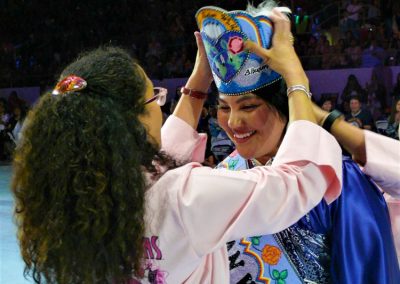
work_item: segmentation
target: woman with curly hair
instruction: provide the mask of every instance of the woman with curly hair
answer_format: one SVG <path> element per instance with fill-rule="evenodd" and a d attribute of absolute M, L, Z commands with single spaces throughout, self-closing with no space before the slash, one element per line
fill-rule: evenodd
<path fill-rule="evenodd" d="M 302 90 L 292 90 L 289 97 L 290 125 L 274 164 L 242 172 L 221 171 L 202 166 L 198 163 L 204 156 L 205 138 L 195 132 L 207 89 L 212 80 L 201 39 L 197 32 L 196 37 L 199 48 L 197 62 L 174 114 L 166 122 L 161 131 L 162 115 L 156 101 L 161 105 L 165 94 L 154 95 L 152 84 L 141 67 L 131 59 L 127 53 L 117 48 L 101 48 L 83 55 L 64 69 L 52 93 L 44 95 L 27 117 L 15 155 L 12 188 L 16 201 L 15 212 L 22 255 L 26 265 L 25 273 L 31 275 L 36 283 L 159 283 L 226 283 L 229 278 L 229 263 L 225 243 L 245 234 L 273 233 L 288 227 L 299 219 L 323 198 L 330 201 L 336 198 L 341 188 L 340 148 L 331 135 L 315 124 L 310 101 Z M 290 41 L 290 27 L 284 15 L 277 12 L 271 18 L 275 24 L 275 50 L 268 59 L 290 84 L 306 83 L 307 79 Z M 177 163 L 188 160 L 197 161 L 177 167 Z"/>

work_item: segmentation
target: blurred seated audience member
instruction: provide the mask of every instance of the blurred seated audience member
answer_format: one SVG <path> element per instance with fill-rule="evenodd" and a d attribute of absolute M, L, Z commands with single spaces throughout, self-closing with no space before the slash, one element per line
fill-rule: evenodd
<path fill-rule="evenodd" d="M 398 1 L 396 0 L 384 0 L 386 1 L 381 0 L 381 6 L 380 6 L 382 13 L 382 18 L 384 26 L 385 32 L 385 37 L 387 38 L 391 38 L 392 36 L 392 31 L 393 11 L 393 6 L 395 1 Z"/>
<path fill-rule="evenodd" d="M 399 39 L 400 39 L 400 2 L 397 2 L 397 0 L 395 4 L 394 2 L 393 8 L 392 27 L 393 37 Z"/>
<path fill-rule="evenodd" d="M 388 126 L 386 130 L 387 137 L 388 136 L 397 139 L 399 139 L 400 110 L 400 97 L 398 97 L 394 102 L 392 106 L 392 109 L 390 115 L 388 119 Z"/>
<path fill-rule="evenodd" d="M 301 7 L 297 7 L 296 12 L 294 16 L 294 25 L 296 37 L 297 38 L 303 39 L 304 35 L 308 33 L 310 29 L 309 24 L 310 26 L 310 17 L 306 11 Z"/>
<path fill-rule="evenodd" d="M 362 59 L 362 50 L 358 42 L 355 38 L 353 38 L 350 43 L 350 46 L 345 49 L 345 53 L 350 65 L 349 67 L 358 67 L 361 65 Z"/>
<path fill-rule="evenodd" d="M 331 59 L 330 64 L 332 68 L 339 68 L 339 69 L 348 67 L 349 63 L 347 58 L 345 54 L 345 41 L 344 39 L 340 39 L 333 45 L 332 50 Z"/>
<path fill-rule="evenodd" d="M 216 162 L 215 157 L 211 149 L 212 149 L 212 136 L 211 132 L 210 125 L 211 114 L 210 114 L 208 105 L 204 105 L 202 109 L 199 121 L 197 128 L 197 132 L 200 133 L 205 133 L 207 134 L 207 138 L 206 149 L 204 165 L 212 167 L 216 165 Z"/>
<path fill-rule="evenodd" d="M 341 95 L 339 99 L 339 103 L 341 104 L 342 111 L 346 113 L 350 112 L 349 106 L 350 98 L 356 96 L 360 97 L 360 98 L 362 102 L 366 102 L 367 100 L 366 92 L 362 87 L 359 82 L 357 78 L 354 74 L 350 74 L 347 79 L 347 82 Z"/>
<path fill-rule="evenodd" d="M 345 31 L 350 31 L 357 39 L 359 35 L 360 19 L 363 6 L 358 0 L 351 0 L 346 7 L 345 11 L 345 15 L 342 21 L 342 31 L 347 32 Z"/>
<path fill-rule="evenodd" d="M 202 109 L 201 114 L 197 128 L 197 132 L 200 133 L 209 133 L 209 120 L 210 116 L 208 111 L 208 107 L 206 104 Z"/>
<path fill-rule="evenodd" d="M 324 110 L 328 112 L 331 112 L 334 108 L 334 101 L 332 97 L 328 96 L 322 96 L 322 97 L 320 101 L 319 106 Z"/>
<path fill-rule="evenodd" d="M 330 44 L 330 43 L 325 35 L 321 35 L 317 43 L 316 52 L 316 54 L 320 56 L 321 58 L 321 68 L 324 69 L 330 69 L 331 67 L 332 53 L 333 50 Z"/>
<path fill-rule="evenodd" d="M 17 144 L 20 138 L 22 126 L 27 114 L 28 110 L 24 104 L 20 104 L 22 105 L 16 105 L 13 110 L 13 114 L 10 121 L 10 127 L 12 139 L 15 144 Z"/>
<path fill-rule="evenodd" d="M 10 114 L 8 113 L 7 106 L 7 102 L 4 98 L 0 98 L 0 125 L 6 126 L 8 123 L 10 119 Z"/>
<path fill-rule="evenodd" d="M 145 55 L 146 58 L 149 57 L 153 56 L 160 60 L 162 55 L 162 48 L 160 43 L 157 39 L 156 36 L 151 36 L 151 38 L 149 42 L 148 41 L 147 51 Z"/>
<path fill-rule="evenodd" d="M 6 101 L 4 98 L 0 98 L 0 161 L 8 160 L 10 156 L 10 152 L 6 150 L 8 149 L 7 144 L 10 140 L 10 138 L 8 134 L 9 130 L 9 124 L 10 116 L 8 112 L 7 111 L 7 106 Z"/>
<path fill-rule="evenodd" d="M 368 96 L 367 106 L 373 116 L 374 120 L 380 119 L 386 110 L 387 104 L 386 102 L 387 98 L 387 92 L 386 88 L 382 82 L 376 71 L 371 73 L 371 80 L 366 85 L 367 96 Z"/>
<path fill-rule="evenodd" d="M 361 67 L 365 68 L 383 66 L 386 55 L 386 53 L 384 49 L 378 45 L 377 41 L 373 38 L 370 42 L 362 52 Z"/>
<path fill-rule="evenodd" d="M 380 0 L 373 0 L 368 4 L 367 5 L 367 11 L 366 18 L 367 22 L 374 25 L 378 25 L 381 19 Z"/>
<path fill-rule="evenodd" d="M 217 164 L 224 160 L 235 148 L 234 144 L 229 138 L 227 134 L 220 126 L 218 122 L 217 113 L 218 106 L 211 106 L 209 110 L 210 116 L 208 123 L 209 123 L 209 131 L 211 139 L 210 138 L 211 146 L 211 151 L 215 159 L 216 164 Z"/>
<path fill-rule="evenodd" d="M 400 65 L 400 40 L 397 40 L 393 38 L 389 39 L 391 40 L 384 40 L 383 43 L 383 47 L 386 51 L 385 66 L 393 66 Z"/>
<path fill-rule="evenodd" d="M 352 124 L 353 125 L 359 128 L 370 130 L 373 130 L 374 126 L 374 122 L 371 113 L 366 109 L 362 109 L 362 102 L 361 102 L 359 97 L 357 96 L 353 96 L 355 97 L 351 97 L 349 105 L 350 109 L 350 113 L 349 113 L 345 115 L 345 120 Z"/>
<path fill-rule="evenodd" d="M 400 73 L 398 73 L 396 78 L 396 82 L 391 94 L 393 98 L 394 102 L 395 101 L 399 98 L 400 98 Z"/>
<path fill-rule="evenodd" d="M 349 47 L 351 44 L 351 42 L 354 38 L 355 40 L 355 38 L 351 32 L 350 31 L 346 31 L 348 32 L 344 33 L 344 39 L 343 37 L 345 44 L 345 48 Z"/>
<path fill-rule="evenodd" d="M 320 69 L 321 63 L 321 57 L 317 54 L 316 53 L 317 44 L 317 40 L 315 36 L 311 35 L 308 41 L 306 52 L 305 57 L 306 55 L 306 63 L 307 69 L 313 70 L 317 69 Z"/>
<path fill-rule="evenodd" d="M 26 105 L 26 103 L 23 99 L 19 98 L 19 97 L 16 91 L 13 91 L 9 94 L 7 103 L 8 109 L 12 114 L 13 112 L 15 107 L 22 106 L 22 105 Z"/>

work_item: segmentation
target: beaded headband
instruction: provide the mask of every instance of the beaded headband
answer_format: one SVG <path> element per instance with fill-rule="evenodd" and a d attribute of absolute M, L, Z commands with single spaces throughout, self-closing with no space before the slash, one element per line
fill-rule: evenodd
<path fill-rule="evenodd" d="M 245 11 L 233 11 L 229 12 L 223 9 L 212 6 L 208 6 L 200 9 L 196 14 L 196 19 L 205 47 L 208 59 L 216 85 L 220 93 L 228 95 L 238 95 L 251 92 L 273 83 L 281 78 L 279 74 L 269 68 L 265 63 L 263 59 L 252 53 L 243 49 L 243 42 L 249 39 L 259 44 L 265 48 L 270 48 L 272 39 L 273 27 L 271 20 L 265 15 L 271 11 L 255 16 Z"/>

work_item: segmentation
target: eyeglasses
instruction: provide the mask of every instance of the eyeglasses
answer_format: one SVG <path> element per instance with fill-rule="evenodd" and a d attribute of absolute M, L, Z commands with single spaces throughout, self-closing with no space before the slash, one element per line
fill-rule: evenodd
<path fill-rule="evenodd" d="M 154 93 L 153 97 L 144 102 L 145 105 L 150 103 L 156 100 L 156 101 L 159 106 L 163 106 L 165 104 L 168 92 L 167 89 L 160 87 L 154 87 L 153 89 Z"/>

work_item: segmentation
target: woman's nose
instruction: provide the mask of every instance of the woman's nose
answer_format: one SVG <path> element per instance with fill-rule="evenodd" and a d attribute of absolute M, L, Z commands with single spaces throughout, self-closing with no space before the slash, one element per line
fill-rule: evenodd
<path fill-rule="evenodd" d="M 238 112 L 232 111 L 231 110 L 228 121 L 228 126 L 232 129 L 238 128 L 238 127 L 242 126 L 243 122 L 241 115 Z"/>

